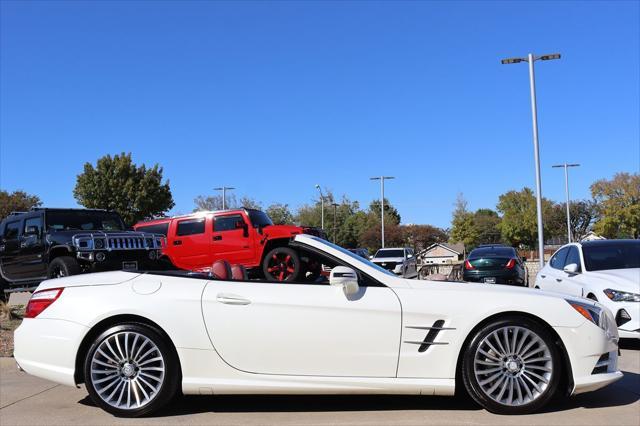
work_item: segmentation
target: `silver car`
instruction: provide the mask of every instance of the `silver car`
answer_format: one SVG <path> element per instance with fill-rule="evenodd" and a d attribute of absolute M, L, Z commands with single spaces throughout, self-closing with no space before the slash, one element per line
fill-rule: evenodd
<path fill-rule="evenodd" d="M 372 262 L 396 274 L 405 278 L 412 278 L 417 277 L 417 263 L 413 248 L 382 248 L 377 251 L 375 255 L 371 259 Z"/>

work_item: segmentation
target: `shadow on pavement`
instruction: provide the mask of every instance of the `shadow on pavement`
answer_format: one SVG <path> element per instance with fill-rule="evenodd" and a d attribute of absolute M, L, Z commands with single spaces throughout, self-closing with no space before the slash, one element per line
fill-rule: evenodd
<path fill-rule="evenodd" d="M 467 396 L 450 397 L 361 395 L 289 395 L 222 395 L 218 396 L 185 396 L 177 398 L 175 402 L 152 417 L 168 417 L 211 412 L 226 413 L 287 412 L 331 412 L 420 410 L 425 411 L 434 410 L 438 411 L 449 410 L 478 411 L 482 409 Z M 600 390 L 568 398 L 561 398 L 549 404 L 542 412 L 548 413 L 565 411 L 578 408 L 593 409 L 628 405 L 640 400 L 640 374 L 624 371 L 624 378 L 615 384 Z M 84 405 L 95 406 L 88 396 L 78 402 Z"/>
<path fill-rule="evenodd" d="M 640 350 L 640 339 L 621 339 L 619 343 L 619 345 L 620 349 L 639 350 Z"/>

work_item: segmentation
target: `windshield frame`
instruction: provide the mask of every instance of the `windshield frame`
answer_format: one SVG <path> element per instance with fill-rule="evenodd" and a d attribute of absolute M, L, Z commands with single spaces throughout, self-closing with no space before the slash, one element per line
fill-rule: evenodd
<path fill-rule="evenodd" d="M 250 222 L 253 228 L 263 228 L 269 226 L 274 226 L 272 219 L 264 212 L 260 210 L 252 209 L 246 209 L 247 214 Z M 256 223 L 255 219 L 259 219 L 257 218 L 267 219 L 267 223 Z"/>

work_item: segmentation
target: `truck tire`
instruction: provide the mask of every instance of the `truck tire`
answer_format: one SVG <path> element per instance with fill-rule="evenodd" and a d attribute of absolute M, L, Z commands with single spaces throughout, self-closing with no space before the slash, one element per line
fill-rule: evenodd
<path fill-rule="evenodd" d="M 48 278 L 59 278 L 78 274 L 81 272 L 80 267 L 76 259 L 70 256 L 59 256 L 50 262 L 48 269 Z"/>
<path fill-rule="evenodd" d="M 262 267 L 264 276 L 267 280 L 276 282 L 281 281 L 292 281 L 297 280 L 301 270 L 301 261 L 296 251 L 287 247 L 276 247 L 267 253 L 262 262 Z"/>
<path fill-rule="evenodd" d="M 5 294 L 5 289 L 9 287 L 8 286 L 5 280 L 1 278 L 0 279 L 0 302 L 5 303 L 9 302 L 8 301 L 9 296 L 6 292 Z"/>

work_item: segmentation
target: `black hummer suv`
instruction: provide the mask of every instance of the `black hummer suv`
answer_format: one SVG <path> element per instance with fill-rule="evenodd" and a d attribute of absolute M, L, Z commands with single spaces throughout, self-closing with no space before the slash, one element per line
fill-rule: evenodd
<path fill-rule="evenodd" d="M 126 230 L 124 223 L 118 213 L 102 210 L 37 208 L 27 212 L 13 213 L 0 222 L 0 296 L 5 301 L 5 293 L 33 289 L 44 279 L 73 275 L 81 273 L 123 269 L 154 268 L 165 242 L 165 237 L 161 235 Z"/>

